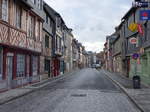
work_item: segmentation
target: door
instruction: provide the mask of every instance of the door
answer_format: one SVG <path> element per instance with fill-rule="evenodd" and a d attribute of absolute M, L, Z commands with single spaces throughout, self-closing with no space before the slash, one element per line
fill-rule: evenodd
<path fill-rule="evenodd" d="M 51 77 L 51 67 L 50 60 L 48 60 L 48 77 Z"/>
<path fill-rule="evenodd" d="M 30 75 L 30 56 L 28 56 L 30 55 L 26 56 L 26 74 L 28 78 Z"/>
<path fill-rule="evenodd" d="M 130 59 L 127 59 L 127 77 L 129 77 L 130 69 Z"/>
<path fill-rule="evenodd" d="M 9 90 L 12 86 L 11 83 L 12 85 L 13 72 L 13 56 L 7 56 L 7 63 L 6 70 L 8 71 L 6 71 L 8 79 L 8 88 Z"/>

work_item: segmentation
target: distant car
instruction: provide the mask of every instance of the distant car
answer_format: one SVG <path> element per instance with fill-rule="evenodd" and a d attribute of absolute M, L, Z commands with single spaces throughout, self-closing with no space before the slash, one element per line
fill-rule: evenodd
<path fill-rule="evenodd" d="M 96 65 L 94 64 L 93 63 L 92 68 L 96 68 Z"/>

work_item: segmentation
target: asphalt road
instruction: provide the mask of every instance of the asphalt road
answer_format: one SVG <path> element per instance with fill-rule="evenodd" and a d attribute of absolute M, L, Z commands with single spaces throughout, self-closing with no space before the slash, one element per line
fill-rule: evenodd
<path fill-rule="evenodd" d="M 135 107 L 130 101 L 125 94 L 121 92 L 119 88 L 111 81 L 106 77 L 102 71 L 98 71 L 94 69 L 83 69 L 68 76 L 54 83 L 48 85 L 39 90 L 28 95 L 15 100 L 1 106 L 0 107 L 0 112 L 139 112 Z"/>

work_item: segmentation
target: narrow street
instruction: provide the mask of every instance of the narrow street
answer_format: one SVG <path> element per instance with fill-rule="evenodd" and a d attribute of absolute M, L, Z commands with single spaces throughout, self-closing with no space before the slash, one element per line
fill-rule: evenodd
<path fill-rule="evenodd" d="M 123 92 L 111 81 L 110 81 L 102 71 L 98 71 L 95 69 L 84 69 L 79 71 L 75 72 L 69 76 L 54 83 L 50 84 L 39 90 L 30 94 L 8 103 L 0 106 L 0 112 L 53 112 L 139 112 L 136 108 Z"/>

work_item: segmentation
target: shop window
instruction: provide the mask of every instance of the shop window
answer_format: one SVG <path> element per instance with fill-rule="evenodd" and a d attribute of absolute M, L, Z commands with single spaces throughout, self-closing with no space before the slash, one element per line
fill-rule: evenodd
<path fill-rule="evenodd" d="M 2 78 L 2 50 L 0 48 L 0 81 Z"/>
<path fill-rule="evenodd" d="M 22 55 L 18 54 L 17 57 L 17 71 L 16 76 L 19 77 L 24 77 L 25 75 L 25 55 Z"/>
<path fill-rule="evenodd" d="M 38 57 L 37 56 L 33 56 L 32 59 L 32 68 L 33 76 L 37 75 L 38 73 Z"/>
<path fill-rule="evenodd" d="M 8 0 L 2 0 L 2 7 L 1 5 L 2 9 L 1 12 L 1 16 L 2 20 L 9 22 L 8 21 Z"/>

